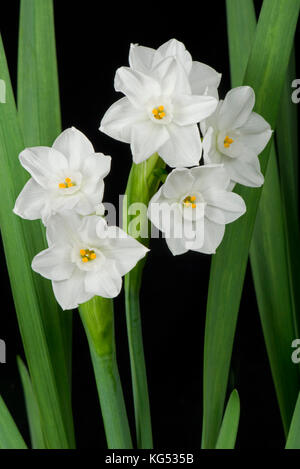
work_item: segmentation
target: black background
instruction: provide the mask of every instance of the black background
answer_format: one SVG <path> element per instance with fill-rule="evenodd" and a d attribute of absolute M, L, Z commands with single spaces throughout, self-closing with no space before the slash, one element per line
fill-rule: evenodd
<path fill-rule="evenodd" d="M 230 89 L 229 63 L 226 30 L 225 0 L 214 2 L 188 2 L 184 5 L 162 2 L 141 2 L 136 6 L 127 2 L 108 5 L 98 1 L 73 2 L 66 0 L 54 0 L 63 129 L 74 125 L 90 138 L 96 150 L 112 155 L 112 169 L 106 180 L 105 200 L 117 204 L 119 195 L 124 193 L 131 164 L 131 156 L 129 146 L 108 137 L 98 131 L 100 121 L 106 110 L 120 96 L 112 89 L 115 70 L 120 66 L 128 64 L 129 43 L 137 43 L 155 48 L 173 37 L 184 42 L 194 59 L 208 64 L 223 74 L 220 90 L 220 98 Z M 199 448 L 201 440 L 202 400 L 202 363 L 205 314 L 210 262 L 210 257 L 192 252 L 174 258 L 163 240 L 152 240 L 151 249 L 145 269 L 141 297 L 144 340 L 153 424 L 154 442 L 156 448 Z M 241 401 L 241 418 L 237 448 L 283 448 L 284 440 L 280 418 L 263 339 L 250 269 L 248 268 L 240 310 L 233 356 L 230 388 L 237 387 Z M 105 447 L 104 434 L 87 344 L 78 314 L 74 310 L 73 373 L 73 404 L 78 448 Z M 28 442 L 28 431 L 21 387 L 16 365 L 16 355 L 24 356 L 3 256 L 1 270 L 1 289 L 0 338 L 7 342 L 7 363 L 0 365 L 0 390 L 22 433 Z M 115 301 L 116 332 L 119 366 L 132 427 L 133 412 L 123 293 Z M 16 67 L 19 1 L 11 0 L 4 10 L 1 4 L 0 26 L 14 87 L 16 80 Z M 256 5 L 258 12 L 261 2 L 257 0 Z"/>

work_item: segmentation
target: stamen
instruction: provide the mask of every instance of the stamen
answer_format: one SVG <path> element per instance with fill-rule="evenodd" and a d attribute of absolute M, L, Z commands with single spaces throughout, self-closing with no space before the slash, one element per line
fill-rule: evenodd
<path fill-rule="evenodd" d="M 82 258 L 82 262 L 86 263 L 97 258 L 96 254 L 93 250 L 85 249 L 80 249 L 80 254 Z"/>
<path fill-rule="evenodd" d="M 193 202 L 197 201 L 196 200 L 196 196 L 188 196 L 184 199 L 183 204 L 185 207 L 189 207 L 196 208 L 197 204 Z"/>
<path fill-rule="evenodd" d="M 229 148 L 230 146 L 234 141 L 233 139 L 232 139 L 228 136 L 226 136 L 224 140 L 224 146 L 225 148 Z"/>
<path fill-rule="evenodd" d="M 59 183 L 58 185 L 60 189 L 64 189 L 72 187 L 76 185 L 68 176 L 66 179 L 65 177 L 65 182 Z"/>
<path fill-rule="evenodd" d="M 156 119 L 160 120 L 162 119 L 166 116 L 166 112 L 164 112 L 164 106 L 161 105 L 151 111 L 153 112 L 152 113 Z"/>

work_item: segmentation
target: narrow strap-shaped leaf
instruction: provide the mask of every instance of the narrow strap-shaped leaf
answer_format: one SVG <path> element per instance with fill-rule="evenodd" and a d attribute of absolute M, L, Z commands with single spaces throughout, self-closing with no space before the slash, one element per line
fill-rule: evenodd
<path fill-rule="evenodd" d="M 299 203 L 298 187 L 299 183 L 298 181 L 299 177 L 298 170 L 299 166 L 298 157 L 299 142 L 298 133 L 298 107 L 292 100 L 292 91 L 293 93 L 292 83 L 297 75 L 296 70 L 296 65 L 295 48 L 293 48 L 291 55 L 288 69 L 287 78 L 284 85 L 281 102 L 280 113 L 278 117 L 276 133 L 276 138 L 278 150 L 279 164 L 284 196 L 286 200 L 286 207 L 289 207 L 288 216 L 293 216 L 294 223 L 300 224 L 297 216 Z M 290 164 L 285 164 L 287 160 Z"/>
<path fill-rule="evenodd" d="M 298 161 L 299 157 L 298 132 L 298 114 L 297 105 L 292 102 L 292 90 L 291 85 L 296 75 L 295 50 L 293 49 L 291 56 L 286 79 L 282 95 L 281 103 L 276 132 L 277 151 L 279 164 L 281 185 L 282 189 L 283 211 L 285 226 L 287 235 L 288 249 L 290 254 L 288 258 L 289 264 L 289 272 L 292 291 L 292 298 L 294 313 L 295 330 L 298 338 L 298 333 L 300 326 L 300 291 L 299 287 L 300 277 L 300 235 L 299 222 L 298 177 L 299 165 Z"/>
<path fill-rule="evenodd" d="M 0 78 L 6 82 L 6 103 L 0 105 L 0 196 L 1 200 L 0 209 L 0 226 L 11 286 L 21 334 L 34 390 L 38 401 L 47 447 L 54 448 L 68 448 L 71 444 L 68 439 L 62 414 L 60 400 L 41 317 L 40 307 L 45 305 L 41 292 L 38 276 L 32 272 L 31 263 L 34 253 L 39 252 L 36 248 L 43 236 L 39 223 L 24 221 L 12 213 L 16 198 L 26 181 L 26 175 L 18 160 L 18 155 L 24 146 L 20 128 L 4 52 L 2 42 L 0 37 Z"/>
<path fill-rule="evenodd" d="M 250 258 L 254 283 L 262 327 L 278 401 L 285 431 L 288 430 L 294 407 L 297 398 L 299 379 L 299 370 L 292 361 L 290 348 L 293 340 L 296 336 L 294 325 L 293 305 L 291 299 L 291 286 L 289 280 L 289 273 L 287 256 L 288 252 L 286 238 L 278 170 L 274 143 L 272 143 L 270 158 L 265 179 L 265 183 L 256 219 L 250 250 Z"/>
<path fill-rule="evenodd" d="M 272 145 L 271 154 L 257 214 L 250 250 L 250 258 L 257 300 L 269 359 L 282 417 L 286 431 L 289 425 L 297 395 L 298 371 L 290 359 L 290 345 L 296 334 L 294 327 L 294 305 L 291 299 L 291 286 L 289 276 L 289 261 L 291 254 L 287 246 L 284 219 L 281 196 L 281 191 L 274 143 Z M 243 8 L 239 8 L 238 0 L 227 0 L 227 16 L 231 71 L 231 79 L 233 87 L 241 85 L 254 38 L 256 27 L 256 19 L 253 0 L 247 0 L 243 2 Z M 285 99 L 289 99 L 284 92 L 279 114 L 279 120 L 282 120 L 282 106 L 286 107 Z M 285 86 L 287 89 L 287 83 L 293 81 L 288 73 Z M 294 167 L 286 157 L 285 166 Z"/>
<path fill-rule="evenodd" d="M 18 367 L 22 383 L 24 394 L 25 401 L 28 420 L 29 425 L 32 449 L 45 449 L 46 447 L 44 440 L 42 429 L 41 422 L 40 414 L 38 405 L 27 368 L 19 356 L 18 358 Z"/>
<path fill-rule="evenodd" d="M 237 390 L 233 390 L 230 396 L 225 412 L 219 434 L 216 446 L 216 449 L 234 449 L 238 430 L 240 414 L 240 403 L 239 396 Z"/>
<path fill-rule="evenodd" d="M 26 147 L 41 145 L 51 145 L 61 129 L 60 105 L 55 40 L 53 6 L 52 0 L 21 0 L 20 7 L 18 62 L 18 91 L 17 96 L 19 117 Z"/>
<path fill-rule="evenodd" d="M 1 396 L 0 397 L 0 449 L 28 449 L 16 425 L 5 404 Z"/>
<path fill-rule="evenodd" d="M 21 0 L 20 9 L 19 41 L 18 54 L 18 114 L 24 141 L 26 147 L 43 145 L 50 146 L 61 131 L 59 92 L 55 40 L 53 5 L 52 0 Z M 61 406 L 68 431 L 70 440 L 74 446 L 74 434 L 71 401 L 71 359 L 72 337 L 72 311 L 62 311 L 55 301 L 50 282 L 37 277 L 38 286 L 42 302 L 42 319 L 49 348 L 50 355 L 61 401 Z M 35 251 L 31 250 L 33 255 L 48 247 L 41 236 L 34 243 Z M 40 228 L 44 233 L 44 226 Z"/>
<path fill-rule="evenodd" d="M 108 448 L 113 449 L 132 449 L 132 442 L 120 378 L 117 363 L 114 330 L 114 319 L 113 300 L 99 297 L 94 297 L 89 301 L 81 305 L 79 309 L 82 322 L 84 326 L 89 345 L 94 371 L 99 398 L 104 425 Z"/>
<path fill-rule="evenodd" d="M 256 18 L 253 0 L 244 0 L 242 4 L 239 0 L 226 0 L 227 26 L 228 43 L 229 47 L 230 69 L 231 83 L 232 87 L 240 86 L 243 82 L 244 77 L 250 53 L 252 47 L 256 29 Z"/>
<path fill-rule="evenodd" d="M 286 443 L 285 449 L 300 449 L 300 393 L 299 393 L 294 412 L 289 431 Z"/>
<path fill-rule="evenodd" d="M 237 186 L 236 192 L 244 198 L 247 208 L 246 214 L 237 221 L 226 227 L 226 232 L 222 243 L 212 261 L 208 295 L 204 355 L 204 410 L 202 448 L 211 448 L 215 445 L 221 422 L 231 357 L 235 329 L 246 269 L 249 249 L 257 211 L 261 193 L 261 189 L 255 189 Z M 255 110 L 259 113 L 275 128 L 280 102 L 280 98 L 290 55 L 299 12 L 300 2 L 296 0 L 264 0 L 243 84 L 253 87 L 256 94 L 256 103 Z M 262 172 L 266 172 L 271 145 L 269 144 L 260 157 Z M 281 47 L 284 39 L 285 47 Z"/>

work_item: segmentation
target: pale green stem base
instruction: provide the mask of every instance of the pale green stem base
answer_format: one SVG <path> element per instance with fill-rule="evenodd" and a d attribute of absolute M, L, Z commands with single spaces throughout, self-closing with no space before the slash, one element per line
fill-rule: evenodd
<path fill-rule="evenodd" d="M 110 449 L 132 449 L 132 443 L 120 378 L 116 358 L 114 330 L 113 301 L 95 296 L 92 300 L 80 306 L 80 314 L 86 333 L 89 345 L 95 376 L 108 447 Z"/>

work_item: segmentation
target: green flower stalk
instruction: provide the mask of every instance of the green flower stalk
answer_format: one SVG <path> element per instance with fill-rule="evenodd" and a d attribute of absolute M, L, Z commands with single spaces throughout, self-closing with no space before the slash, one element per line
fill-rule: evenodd
<path fill-rule="evenodd" d="M 116 358 L 116 352 L 114 330 L 114 321 L 113 300 L 96 297 L 81 305 L 79 309 L 82 322 L 84 326 L 88 341 L 91 355 L 99 397 L 106 436 L 108 447 L 111 449 L 132 449 L 132 443 L 125 405 Z"/>
<path fill-rule="evenodd" d="M 125 288 L 126 316 L 130 356 L 135 414 L 137 444 L 138 448 L 153 448 L 150 409 L 143 345 L 141 318 L 139 297 L 143 268 L 146 260 L 141 260 L 134 269 L 125 276 Z M 130 222 L 132 221 L 132 216 L 128 214 L 128 209 L 132 203 L 139 202 L 148 205 L 149 201 L 156 191 L 160 181 L 164 173 L 165 164 L 161 159 L 157 152 L 147 160 L 139 164 L 133 164 L 129 176 L 123 210 L 124 214 L 124 230 L 131 234 Z M 140 229 L 143 234 L 145 225 L 149 223 L 147 218 L 141 221 Z M 140 238 L 139 241 L 148 246 L 148 238 Z"/>

